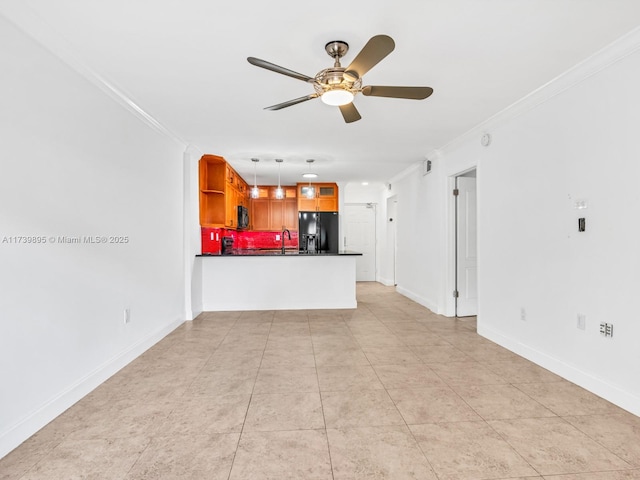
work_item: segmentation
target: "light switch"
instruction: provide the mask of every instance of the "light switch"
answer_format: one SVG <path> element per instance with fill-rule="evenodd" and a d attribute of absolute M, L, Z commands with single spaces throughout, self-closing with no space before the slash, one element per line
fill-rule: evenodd
<path fill-rule="evenodd" d="M 586 228 L 586 222 L 584 217 L 582 217 L 578 219 L 578 231 L 581 232 L 585 232 Z"/>

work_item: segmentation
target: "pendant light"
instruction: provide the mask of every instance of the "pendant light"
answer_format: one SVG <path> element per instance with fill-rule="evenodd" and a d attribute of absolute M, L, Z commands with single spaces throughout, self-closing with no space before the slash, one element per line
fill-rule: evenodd
<path fill-rule="evenodd" d="M 275 160 L 278 164 L 278 186 L 276 190 L 275 195 L 276 199 L 283 199 L 284 197 L 284 192 L 281 186 L 280 179 L 280 173 L 281 163 L 284 161 L 281 159 L 275 159 Z"/>
<path fill-rule="evenodd" d="M 254 164 L 254 185 L 252 189 L 251 190 L 251 199 L 255 199 L 259 198 L 259 190 L 257 186 L 256 175 L 257 164 L 260 160 L 256 158 L 252 158 L 251 160 Z"/>
<path fill-rule="evenodd" d="M 306 191 L 306 196 L 309 200 L 315 198 L 315 189 L 311 184 L 311 178 L 316 178 L 317 174 L 311 172 L 311 165 L 314 161 L 314 159 L 307 159 L 306 162 L 308 163 L 309 167 L 309 172 L 302 175 L 304 176 L 302 177 L 309 178 L 309 184 Z"/>

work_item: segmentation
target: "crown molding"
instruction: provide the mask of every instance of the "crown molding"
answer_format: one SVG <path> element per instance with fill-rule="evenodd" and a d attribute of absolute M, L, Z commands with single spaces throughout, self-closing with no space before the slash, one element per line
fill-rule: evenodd
<path fill-rule="evenodd" d="M 488 131 L 505 123 L 527 112 L 587 79 L 632 54 L 640 50 L 640 26 L 628 33 L 538 88 L 519 100 L 464 133 L 439 149 L 441 153 L 446 154 L 455 150 L 470 141 L 475 141 Z"/>
<path fill-rule="evenodd" d="M 0 14 L 10 23 L 60 60 L 141 120 L 150 127 L 162 135 L 182 145 L 186 148 L 188 143 L 142 108 L 127 94 L 123 90 L 88 66 L 84 60 L 79 57 L 69 43 L 41 17 L 34 12 L 24 1 L 6 0 L 0 4 Z"/>
<path fill-rule="evenodd" d="M 413 164 L 391 178 L 387 183 L 389 183 L 393 184 L 412 174 L 412 173 L 420 168 L 421 164 L 421 162 L 419 163 Z"/>

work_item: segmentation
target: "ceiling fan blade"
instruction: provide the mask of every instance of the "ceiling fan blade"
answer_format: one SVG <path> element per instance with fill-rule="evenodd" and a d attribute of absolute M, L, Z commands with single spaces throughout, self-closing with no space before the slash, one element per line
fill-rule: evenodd
<path fill-rule="evenodd" d="M 430 87 L 417 87 L 395 86 L 367 86 L 362 89 L 362 94 L 366 96 L 372 96 L 411 99 L 416 99 L 418 100 L 427 98 L 433 93 L 433 89 Z"/>
<path fill-rule="evenodd" d="M 353 102 L 349 103 L 338 107 L 340 110 L 346 123 L 351 123 L 357 121 L 361 119 L 361 117 Z"/>
<path fill-rule="evenodd" d="M 318 97 L 318 94 L 314 93 L 306 96 L 301 97 L 291 100 L 278 104 L 263 108 L 266 110 L 270 110 L 274 111 L 301 103 Z"/>
<path fill-rule="evenodd" d="M 285 75 L 307 82 L 311 82 L 312 83 L 314 79 L 310 77 L 291 70 L 277 65 L 270 62 L 253 57 L 248 57 L 247 59 L 249 63 L 256 66 Z"/>
<path fill-rule="evenodd" d="M 345 70 L 345 76 L 350 77 L 355 80 L 360 78 L 395 49 L 395 44 L 392 38 L 386 35 L 378 35 L 371 38 L 357 55 L 351 63 Z"/>

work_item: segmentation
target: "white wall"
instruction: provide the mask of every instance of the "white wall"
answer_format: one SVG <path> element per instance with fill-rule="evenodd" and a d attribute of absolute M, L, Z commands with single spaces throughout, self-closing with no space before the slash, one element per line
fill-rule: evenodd
<path fill-rule="evenodd" d="M 640 122 L 640 32 L 635 32 L 480 126 L 436 153 L 433 172 L 423 178 L 418 165 L 390 182 L 398 199 L 398 291 L 439 313 L 452 315 L 453 263 L 453 176 L 477 166 L 478 204 L 478 329 L 479 333 L 640 416 L 640 323 L 635 312 L 640 283 L 640 257 L 637 246 L 640 233 L 640 194 L 637 185 L 640 174 L 640 138 L 637 133 Z M 599 322 L 614 323 L 614 337 L 606 338 L 599 334 Z M 489 147 L 480 146 L 480 136 L 487 130 L 493 137 Z M 577 217 L 586 217 L 587 232 L 577 233 Z M 577 314 L 586 315 L 586 330 L 577 329 Z M 587 209 L 577 211 L 575 201 L 587 201 Z M 526 321 L 521 320 L 521 309 L 525 309 Z"/>
<path fill-rule="evenodd" d="M 0 113 L 0 387 L 0 457 L 182 322 L 185 310 L 183 274 L 183 154 L 185 146 L 154 129 L 0 17 L 0 50 L 2 107 Z M 60 236 L 128 236 L 125 244 L 60 244 Z M 45 238 L 45 244 L 16 243 L 21 236 Z M 123 320 L 124 308 L 130 308 L 131 320 L 126 326 Z"/>
<path fill-rule="evenodd" d="M 434 161 L 431 173 L 423 175 L 419 164 L 390 181 L 392 190 L 387 190 L 384 204 L 386 209 L 386 198 L 396 195 L 397 205 L 396 231 L 397 235 L 397 256 L 396 275 L 397 291 L 438 313 L 442 313 L 444 289 L 442 282 L 442 274 L 445 263 L 441 253 L 444 248 L 445 219 L 443 200 L 445 195 L 446 183 L 443 176 L 443 164 L 439 161 Z M 387 251 L 382 254 L 389 257 L 391 252 Z"/>
<path fill-rule="evenodd" d="M 199 216 L 199 160 L 202 156 L 202 152 L 190 145 L 184 153 L 183 161 L 184 177 L 183 187 L 184 191 L 183 203 L 184 227 L 184 265 L 185 289 L 184 293 L 185 299 L 185 320 L 194 320 L 203 310 L 202 263 L 196 260 L 196 255 L 202 254 L 201 231 Z"/>
<path fill-rule="evenodd" d="M 640 139 L 636 131 L 640 123 L 640 91 L 640 55 L 637 51 L 493 130 L 494 141 L 482 159 L 478 179 L 479 227 L 479 332 L 587 387 L 635 413 L 640 415 L 640 324 L 635 317 L 635 306 L 640 288 L 640 255 L 638 251 L 640 204 L 637 182 L 640 177 Z M 599 335 L 599 322 L 614 323 L 614 338 L 605 338 Z M 586 314 L 586 331 L 577 329 L 577 314 Z M 587 232 L 578 233 L 577 219 L 580 215 L 586 218 Z M 587 200 L 587 210 L 576 210 L 576 200 Z M 519 319 L 522 307 L 526 312 L 526 322 Z"/>

